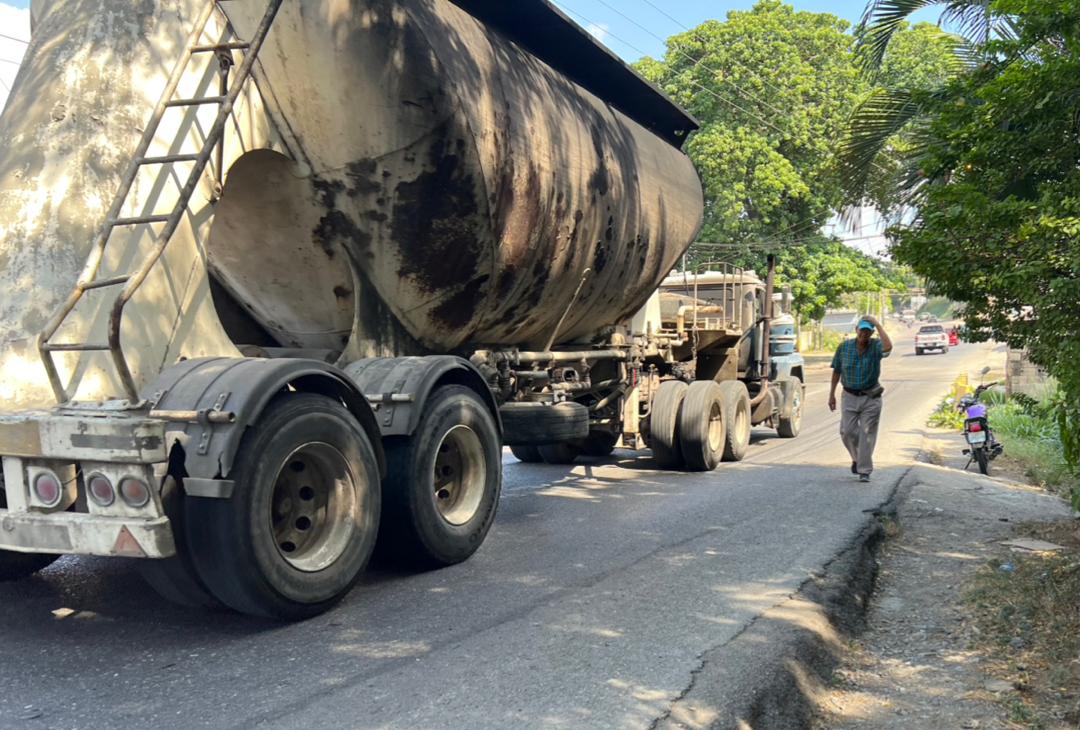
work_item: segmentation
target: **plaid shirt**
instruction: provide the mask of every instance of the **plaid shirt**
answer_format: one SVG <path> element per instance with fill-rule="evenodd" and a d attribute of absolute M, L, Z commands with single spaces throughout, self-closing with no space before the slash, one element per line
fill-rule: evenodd
<path fill-rule="evenodd" d="M 850 338 L 841 343 L 834 356 L 832 363 L 832 369 L 841 373 L 841 381 L 844 388 L 858 391 L 871 389 L 878 384 L 881 368 L 881 361 L 884 357 L 888 357 L 889 353 L 884 352 L 882 343 L 878 338 L 871 339 L 867 350 L 860 355 L 856 338 Z"/>

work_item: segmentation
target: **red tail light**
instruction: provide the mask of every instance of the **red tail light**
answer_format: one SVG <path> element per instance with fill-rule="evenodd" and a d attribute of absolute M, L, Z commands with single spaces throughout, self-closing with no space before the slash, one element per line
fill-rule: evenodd
<path fill-rule="evenodd" d="M 969 432 L 981 432 L 983 429 L 983 425 L 977 422 L 969 424 Z"/>

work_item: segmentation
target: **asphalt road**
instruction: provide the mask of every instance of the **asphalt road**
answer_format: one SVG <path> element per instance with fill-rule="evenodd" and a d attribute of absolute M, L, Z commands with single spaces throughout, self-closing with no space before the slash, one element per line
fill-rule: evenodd
<path fill-rule="evenodd" d="M 32 580 L 0 587 L 0 728 L 362 728 L 649 727 L 687 689 L 705 651 L 728 643 L 761 612 L 781 602 L 854 539 L 871 510 L 883 503 L 921 447 L 921 424 L 958 372 L 1004 363 L 1004 350 L 987 345 L 963 345 L 945 356 L 914 357 L 908 338 L 885 365 L 886 402 L 874 481 L 859 485 L 836 435 L 838 417 L 825 409 L 828 370 L 818 366 L 808 379 L 808 406 L 801 438 L 787 442 L 764 430 L 756 431 L 748 460 L 701 475 L 655 472 L 647 455 L 627 452 L 573 467 L 520 465 L 507 454 L 504 493 L 495 527 L 479 554 L 461 566 L 426 574 L 374 573 L 331 613 L 299 625 L 271 624 L 227 613 L 185 612 L 159 599 L 123 561 L 65 558 Z"/>

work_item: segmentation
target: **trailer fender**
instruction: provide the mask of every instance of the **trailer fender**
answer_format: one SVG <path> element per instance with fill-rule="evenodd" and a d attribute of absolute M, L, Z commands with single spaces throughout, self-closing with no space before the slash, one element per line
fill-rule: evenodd
<path fill-rule="evenodd" d="M 380 476 L 386 469 L 380 434 L 373 408 L 344 372 L 333 366 L 319 361 L 303 359 L 207 358 L 184 361 L 165 370 L 147 390 L 145 397 L 155 411 L 194 411 L 198 415 L 194 421 L 170 423 L 165 433 L 171 459 L 170 470 L 178 469 L 176 446 L 182 447 L 185 492 L 192 496 L 229 498 L 233 485 L 229 478 L 243 435 L 275 396 L 291 391 L 320 393 L 340 400 L 356 418 L 368 436 L 374 449 Z M 233 415 L 231 422 L 211 421 L 209 415 L 216 411 Z"/>
<path fill-rule="evenodd" d="M 483 400 L 494 418 L 500 437 L 503 429 L 497 403 L 491 390 L 481 373 L 467 360 L 454 356 L 429 356 L 425 357 L 371 358 L 357 361 L 346 367 L 344 372 L 369 401 L 376 406 L 376 420 L 383 437 L 412 435 L 418 427 L 427 399 L 438 386 L 451 384 L 465 386 L 475 391 Z"/>

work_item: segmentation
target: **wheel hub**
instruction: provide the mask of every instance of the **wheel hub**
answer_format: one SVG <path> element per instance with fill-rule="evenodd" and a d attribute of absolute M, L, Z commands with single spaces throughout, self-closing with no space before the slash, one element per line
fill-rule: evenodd
<path fill-rule="evenodd" d="M 271 500 L 271 526 L 276 546 L 282 558 L 294 568 L 306 572 L 315 572 L 330 566 L 345 552 L 357 528 L 356 513 L 358 507 L 356 481 L 345 456 L 334 447 L 324 443 L 309 443 L 298 448 L 285 460 L 278 473 Z"/>
<path fill-rule="evenodd" d="M 465 525 L 474 517 L 481 504 L 485 490 L 486 474 L 486 461 L 480 437 L 469 426 L 459 425 L 447 432 L 437 449 L 433 469 L 432 481 L 435 504 L 440 516 L 450 524 L 456 526 Z"/>

